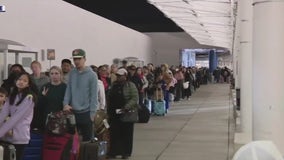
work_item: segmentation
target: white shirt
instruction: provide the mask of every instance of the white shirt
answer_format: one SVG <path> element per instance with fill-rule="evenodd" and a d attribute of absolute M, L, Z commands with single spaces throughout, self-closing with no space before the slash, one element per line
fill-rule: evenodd
<path fill-rule="evenodd" d="M 100 110 L 98 109 L 103 109 L 104 111 L 105 107 L 105 91 L 103 83 L 101 80 L 98 80 L 98 104 L 99 102 L 98 107 L 97 109 Z"/>

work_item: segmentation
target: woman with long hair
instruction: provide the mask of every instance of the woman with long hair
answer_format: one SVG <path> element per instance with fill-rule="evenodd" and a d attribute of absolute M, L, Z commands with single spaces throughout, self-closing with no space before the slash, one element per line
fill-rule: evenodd
<path fill-rule="evenodd" d="M 18 64 L 14 64 L 10 67 L 9 71 L 9 74 L 7 79 L 3 80 L 3 84 L 2 82 L 1 87 L 2 87 L 8 92 L 8 96 L 9 95 L 15 85 L 15 80 L 18 76 L 20 73 L 25 72 L 26 72 L 22 65 Z"/>
<path fill-rule="evenodd" d="M 39 100 L 38 107 L 39 112 L 38 112 L 40 120 L 41 121 L 39 127 L 44 130 L 46 119 L 48 114 L 52 112 L 57 112 L 63 110 L 63 102 L 62 104 L 64 97 L 66 88 L 66 84 L 63 81 L 63 73 L 61 69 L 57 66 L 51 66 L 49 74 L 50 78 L 50 82 L 44 85 L 39 93 Z"/>
<path fill-rule="evenodd" d="M 17 160 L 22 158 L 23 152 L 30 139 L 30 126 L 33 116 L 34 105 L 37 99 L 36 94 L 36 87 L 31 78 L 29 74 L 25 72 L 20 73 L 15 82 L 15 86 L 12 91 L 8 99 L 5 103 L 0 114 L 0 138 L 6 141 L 11 143 L 15 146 L 16 150 L 16 158 Z M 11 117 L 4 123 L 7 116 Z"/>
<path fill-rule="evenodd" d="M 139 79 L 140 79 L 143 85 L 138 88 L 139 98 L 139 104 L 142 105 L 143 105 L 143 101 L 145 97 L 145 88 L 149 87 L 148 86 L 148 81 L 144 75 L 142 71 L 142 68 L 141 67 L 137 67 L 136 69 L 136 73 L 135 73 Z"/>

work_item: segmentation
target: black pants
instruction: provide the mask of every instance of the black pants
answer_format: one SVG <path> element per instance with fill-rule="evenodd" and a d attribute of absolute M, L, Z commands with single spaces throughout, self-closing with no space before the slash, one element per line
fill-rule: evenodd
<path fill-rule="evenodd" d="M 141 93 L 140 91 L 139 96 L 139 105 L 143 105 L 144 103 L 143 104 L 144 97 L 144 93 Z"/>
<path fill-rule="evenodd" d="M 90 112 L 88 111 L 89 112 L 79 113 L 75 113 L 76 124 L 78 131 L 82 136 L 82 141 L 87 141 L 91 140 L 91 139 L 93 136 L 93 129 L 92 122 L 90 116 Z"/>
<path fill-rule="evenodd" d="M 176 90 L 175 99 L 174 101 L 180 101 L 180 98 L 182 98 L 183 82 L 182 80 L 178 80 L 175 86 Z"/>
<path fill-rule="evenodd" d="M 14 144 L 16 151 L 16 160 L 21 160 L 23 156 L 25 148 L 27 144 Z"/>
<path fill-rule="evenodd" d="M 188 100 L 189 96 L 191 96 L 192 95 L 191 90 L 191 86 L 190 84 L 188 88 L 183 90 L 184 92 L 184 98 L 187 98 Z"/>
<path fill-rule="evenodd" d="M 125 156 L 131 156 L 132 152 L 133 143 L 133 139 L 134 123 L 130 123 L 122 122 L 118 119 L 114 119 L 110 121 L 110 150 L 108 154 L 112 156 L 120 155 Z"/>

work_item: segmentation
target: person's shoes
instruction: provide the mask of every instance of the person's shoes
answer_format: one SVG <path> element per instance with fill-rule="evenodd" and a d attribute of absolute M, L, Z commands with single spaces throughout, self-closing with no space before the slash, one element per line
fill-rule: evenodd
<path fill-rule="evenodd" d="M 124 155 L 123 154 L 122 159 L 129 159 L 129 156 Z"/>

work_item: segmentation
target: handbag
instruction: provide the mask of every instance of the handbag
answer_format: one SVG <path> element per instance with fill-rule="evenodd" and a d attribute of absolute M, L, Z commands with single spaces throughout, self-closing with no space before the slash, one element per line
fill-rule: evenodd
<path fill-rule="evenodd" d="M 138 113 L 137 109 L 133 109 L 125 111 L 120 115 L 120 120 L 123 122 L 127 122 L 134 123 L 138 121 Z"/>
<path fill-rule="evenodd" d="M 76 125 L 75 118 L 74 114 L 73 113 L 69 113 L 66 111 L 59 111 L 57 112 L 56 112 L 48 114 L 46 124 L 46 128 L 49 133 L 57 135 L 63 135 L 67 132 L 73 132 L 72 134 L 74 134 L 74 131 Z"/>
<path fill-rule="evenodd" d="M 189 81 L 187 81 L 183 83 L 183 87 L 184 89 L 188 89 L 189 87 Z"/>

